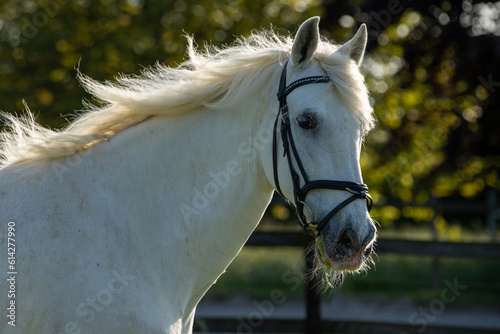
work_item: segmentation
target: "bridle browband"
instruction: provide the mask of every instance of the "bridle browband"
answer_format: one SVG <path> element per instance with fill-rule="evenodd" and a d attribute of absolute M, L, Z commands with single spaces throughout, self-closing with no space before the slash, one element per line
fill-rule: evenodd
<path fill-rule="evenodd" d="M 306 84 L 331 82 L 331 78 L 327 76 L 313 76 L 304 78 L 297 80 L 286 86 L 287 62 L 284 66 L 281 76 L 278 95 L 279 109 L 274 123 L 273 134 L 273 171 L 276 190 L 282 197 L 286 199 L 280 187 L 278 176 L 277 155 L 277 136 L 278 122 L 280 125 L 280 130 L 284 153 L 287 158 L 293 185 L 294 199 L 298 219 L 300 224 L 308 234 L 317 237 L 326 224 L 333 216 L 350 203 L 357 199 L 365 199 L 367 206 L 369 212 L 373 205 L 373 200 L 369 194 L 367 185 L 348 181 L 322 180 L 316 180 L 310 181 L 300 159 L 292 136 L 291 127 L 286 98 L 293 90 Z M 340 203 L 333 209 L 319 222 L 314 220 L 314 216 L 311 209 L 305 201 L 307 194 L 314 189 L 327 189 L 347 191 L 353 195 Z M 292 153 L 305 185 L 300 188 L 300 178 L 294 167 L 292 160 Z M 310 212 L 313 218 L 312 222 L 308 223 L 303 211 L 305 207 Z"/>

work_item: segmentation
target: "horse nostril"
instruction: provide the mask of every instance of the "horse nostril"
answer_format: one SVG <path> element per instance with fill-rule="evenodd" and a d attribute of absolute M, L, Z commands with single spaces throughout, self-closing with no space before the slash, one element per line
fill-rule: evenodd
<path fill-rule="evenodd" d="M 347 228 L 342 232 L 338 238 L 336 245 L 336 255 L 340 257 L 347 256 L 356 249 L 360 246 L 357 240 L 357 236 L 354 230 Z"/>

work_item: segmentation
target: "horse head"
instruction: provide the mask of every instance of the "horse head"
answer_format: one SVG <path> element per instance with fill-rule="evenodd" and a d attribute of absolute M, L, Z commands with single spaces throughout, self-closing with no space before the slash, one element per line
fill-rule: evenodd
<path fill-rule="evenodd" d="M 376 228 L 368 213 L 372 205 L 367 186 L 363 184 L 361 170 L 359 162 L 363 137 L 373 123 L 372 112 L 363 78 L 358 69 L 363 57 L 367 40 L 366 25 L 362 26 L 349 42 L 333 50 L 327 50 L 323 47 L 319 33 L 319 18 L 311 18 L 301 25 L 293 42 L 290 59 L 277 70 L 281 73 L 280 85 L 275 88 L 278 93 L 277 103 L 272 106 L 274 115 L 274 135 L 272 147 L 265 155 L 265 172 L 269 181 L 281 195 L 295 205 L 299 221 L 306 231 L 315 238 L 315 246 L 318 262 L 337 272 L 359 270 L 370 256 L 376 237 Z"/>

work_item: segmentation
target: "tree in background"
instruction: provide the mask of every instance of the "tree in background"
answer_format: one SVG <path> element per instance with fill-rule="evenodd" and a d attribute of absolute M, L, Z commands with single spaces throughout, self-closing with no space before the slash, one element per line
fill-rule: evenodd
<path fill-rule="evenodd" d="M 294 31 L 302 21 L 311 16 L 320 15 L 322 34 L 341 43 L 350 38 L 360 23 L 366 22 L 369 32 L 368 54 L 363 65 L 378 121 L 376 129 L 367 137 L 362 162 L 365 179 L 376 202 L 383 203 L 396 199 L 406 202 L 427 202 L 430 198 L 467 197 L 482 196 L 486 187 L 500 188 L 498 173 L 500 165 L 499 125 L 500 57 L 500 3 L 461 1 L 386 1 L 282 0 L 266 1 L 206 0 L 195 2 L 184 0 L 76 0 L 5 0 L 0 5 L 0 98 L 2 110 L 12 112 L 23 109 L 23 98 L 38 117 L 39 123 L 53 127 L 61 127 L 65 121 L 61 117 L 81 108 L 81 97 L 89 98 L 76 81 L 76 67 L 94 79 L 110 80 L 120 73 L 137 73 L 158 61 L 173 67 L 183 61 L 185 49 L 184 34 L 192 34 L 200 45 L 209 42 L 215 45 L 231 43 L 235 36 L 246 35 L 253 29 L 267 28 L 272 24 L 282 35 Z M 431 219 L 432 211 L 420 209 L 400 211 L 393 206 L 375 209 L 375 218 L 387 226 L 401 217 L 424 221 Z M 277 205 L 270 212 L 277 217 L 286 217 L 288 212 Z"/>
<path fill-rule="evenodd" d="M 75 68 L 96 79 L 111 79 L 121 73 L 139 73 L 142 68 L 154 65 L 157 61 L 173 66 L 181 62 L 184 57 L 186 39 L 181 36 L 186 34 L 193 35 L 199 44 L 210 42 L 215 44 L 230 43 L 235 36 L 248 34 L 253 28 L 268 27 L 274 21 L 292 30 L 305 17 L 321 14 L 321 8 L 312 2 L 307 4 L 300 1 L 287 3 L 260 1 L 249 1 L 245 2 L 208 0 L 197 2 L 178 0 L 135 0 L 101 1 L 79 0 L 75 1 L 59 0 L 5 0 L 0 5 L 0 95 L 2 103 L 2 110 L 11 112 L 23 108 L 22 102 L 23 98 L 33 110 L 39 113 L 39 122 L 53 126 L 60 126 L 64 121 L 58 118 L 81 108 L 81 96 L 89 96 L 77 85 Z"/>
<path fill-rule="evenodd" d="M 461 1 L 361 1 L 356 5 L 342 1 L 342 11 L 334 10 L 340 2 L 330 2 L 324 7 L 327 24 L 339 22 L 347 35 L 356 22 L 366 22 L 369 30 L 368 57 L 363 64 L 379 121 L 377 127 L 367 139 L 363 168 L 367 184 L 377 185 L 372 191 L 379 203 L 396 198 L 408 202 L 426 202 L 432 197 L 439 198 L 457 196 L 468 198 L 483 195 L 486 187 L 499 188 L 498 173 L 500 165 L 500 116 L 499 112 L 500 68 L 497 63 L 500 58 L 500 3 Z M 408 210 L 401 212 L 395 208 L 387 207 L 378 212 L 381 222 L 387 224 L 403 215 L 416 220 L 428 221 L 433 215 L 432 210 Z M 443 230 L 448 226 L 441 218 Z"/>

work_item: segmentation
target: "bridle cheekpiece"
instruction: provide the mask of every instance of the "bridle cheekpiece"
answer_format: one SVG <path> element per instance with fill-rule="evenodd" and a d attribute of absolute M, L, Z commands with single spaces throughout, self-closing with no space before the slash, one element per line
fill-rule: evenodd
<path fill-rule="evenodd" d="M 349 181 L 321 180 L 316 180 L 310 181 L 300 159 L 293 139 L 286 97 L 295 89 L 304 85 L 316 83 L 326 83 L 331 82 L 331 78 L 327 76 L 312 76 L 297 80 L 286 86 L 287 62 L 284 66 L 281 76 L 278 93 L 279 109 L 274 123 L 273 134 L 273 146 L 272 150 L 273 158 L 273 172 L 276 190 L 282 197 L 286 199 L 280 187 L 278 176 L 277 151 L 277 142 L 278 122 L 280 126 L 280 131 L 284 154 L 286 156 L 293 184 L 294 199 L 297 215 L 300 225 L 304 228 L 305 232 L 315 237 L 319 235 L 321 231 L 330 219 L 343 208 L 352 202 L 357 199 L 365 199 L 368 211 L 370 211 L 373 205 L 373 201 L 371 197 L 368 193 L 368 185 Z M 340 203 L 319 221 L 315 220 L 312 210 L 306 202 L 306 197 L 308 193 L 315 189 L 323 189 L 340 190 L 350 192 L 352 195 Z M 292 154 L 304 182 L 302 188 L 300 185 L 300 177 L 294 167 L 292 160 Z M 312 222 L 308 222 L 304 213 L 304 209 L 308 210 L 313 218 Z"/>

